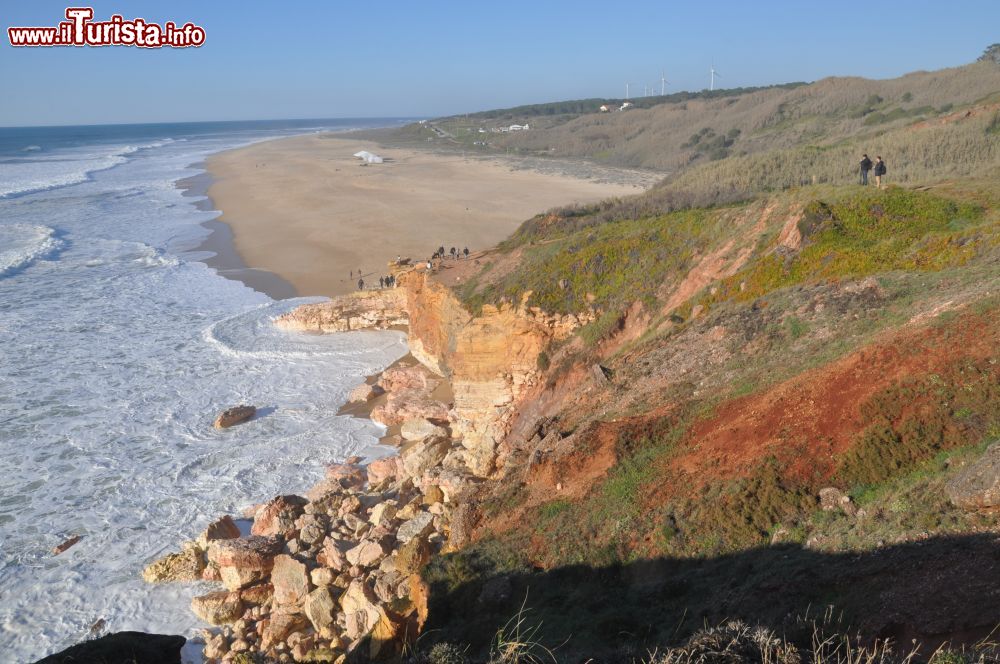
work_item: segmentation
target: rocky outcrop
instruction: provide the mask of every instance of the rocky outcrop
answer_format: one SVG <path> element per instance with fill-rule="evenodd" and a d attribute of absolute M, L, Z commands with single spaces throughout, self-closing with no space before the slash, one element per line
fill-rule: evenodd
<path fill-rule="evenodd" d="M 181 664 L 181 650 L 187 640 L 183 636 L 152 634 L 128 631 L 110 634 L 72 646 L 60 652 L 39 660 L 34 664 L 64 664 L 88 662 L 126 662 L 138 664 Z"/>
<path fill-rule="evenodd" d="M 405 326 L 408 322 L 405 291 L 397 288 L 372 291 L 362 291 L 336 297 L 326 302 L 303 305 L 287 313 L 277 317 L 274 322 L 278 327 L 288 330 L 312 332 L 339 332 L 366 329 L 385 329 L 396 326 Z"/>
<path fill-rule="evenodd" d="M 219 628 L 205 632 L 205 654 L 208 662 L 230 661 L 239 653 L 255 653 L 266 661 L 375 661 L 400 655 L 404 639 L 414 639 L 426 615 L 426 586 L 419 582 L 419 571 L 448 539 L 449 519 L 443 491 L 432 484 L 434 473 L 416 476 L 407 473 L 400 464 L 374 485 L 366 485 L 364 468 L 352 463 L 331 465 L 329 476 L 309 493 L 314 499 L 279 495 L 254 511 L 257 519 L 252 530 L 271 534 L 208 541 L 207 552 L 197 541 L 186 543 L 185 550 L 154 563 L 170 570 L 174 564 L 188 578 L 196 577 L 199 564 L 215 570 L 224 588 L 199 595 L 192 600 L 192 611 L 205 622 Z M 448 429 L 442 429 L 440 434 L 413 443 L 435 445 L 440 457 L 455 449 Z M 209 529 L 231 535 L 229 527 L 222 525 Z"/>
<path fill-rule="evenodd" d="M 526 306 L 527 294 L 519 306 L 508 304 L 497 307 L 485 305 L 477 317 L 469 314 L 449 289 L 420 271 L 404 274 L 399 281 L 408 294 L 407 306 L 410 313 L 409 344 L 411 352 L 419 361 L 450 380 L 454 395 L 454 405 L 450 414 L 456 437 L 461 438 L 465 451 L 462 460 L 471 471 L 480 476 L 490 475 L 494 465 L 497 445 L 506 435 L 519 402 L 538 381 L 538 356 L 553 341 L 567 338 L 577 328 L 593 319 L 595 311 L 579 316 L 547 315 L 539 309 Z"/>
<path fill-rule="evenodd" d="M 228 428 L 241 423 L 248 421 L 254 417 L 256 413 L 256 407 L 249 405 L 242 405 L 227 409 L 218 415 L 214 422 L 214 428 L 219 429 Z"/>
<path fill-rule="evenodd" d="M 993 443 L 981 457 L 964 468 L 947 484 L 946 491 L 951 502 L 958 507 L 971 510 L 993 510 L 1000 509 L 1000 443 Z"/>

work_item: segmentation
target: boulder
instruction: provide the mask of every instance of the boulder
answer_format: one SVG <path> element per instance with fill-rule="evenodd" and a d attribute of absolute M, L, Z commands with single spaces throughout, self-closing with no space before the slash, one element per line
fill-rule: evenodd
<path fill-rule="evenodd" d="M 207 548 L 207 544 L 212 541 L 227 539 L 235 539 L 241 537 L 241 531 L 231 516 L 226 515 L 211 523 L 199 537 L 197 541 L 203 548 Z"/>
<path fill-rule="evenodd" d="M 422 418 L 410 418 L 403 422 L 400 430 L 400 434 L 404 440 L 414 441 L 421 440 L 432 437 L 446 437 L 448 433 L 446 429 L 433 423 L 426 419 Z"/>
<path fill-rule="evenodd" d="M 201 552 L 192 548 L 176 553 L 169 554 L 153 562 L 142 571 L 142 579 L 148 583 L 156 583 L 178 581 L 188 582 L 201 580 L 203 571 L 205 567 L 205 560 Z"/>
<path fill-rule="evenodd" d="M 295 520 L 304 513 L 304 507 L 308 502 L 305 498 L 295 495 L 285 495 L 276 497 L 265 504 L 256 514 L 251 530 L 252 535 L 267 536 L 280 535 L 287 538 L 295 531 Z"/>
<path fill-rule="evenodd" d="M 130 631 L 110 634 L 80 643 L 37 661 L 36 664 L 64 664 L 88 662 L 135 662 L 143 664 L 181 664 L 181 650 L 187 640 L 183 636 L 152 634 Z"/>
<path fill-rule="evenodd" d="M 949 499 L 957 507 L 969 510 L 991 510 L 1000 508 L 1000 443 L 993 443 L 981 457 L 965 466 L 948 482 L 945 488 Z"/>
<path fill-rule="evenodd" d="M 368 482 L 372 485 L 377 485 L 387 481 L 394 481 L 398 478 L 402 471 L 401 461 L 398 456 L 392 456 L 374 460 L 369 463 L 366 469 Z"/>
<path fill-rule="evenodd" d="M 442 461 L 450 449 L 450 440 L 446 437 L 436 437 L 413 443 L 404 449 L 401 454 L 402 465 L 405 475 L 410 478 L 419 478 L 428 470 L 434 467 Z"/>
<path fill-rule="evenodd" d="M 819 490 L 819 499 L 821 507 L 824 511 L 829 511 L 840 510 L 852 517 L 856 512 L 856 507 L 851 498 L 838 489 L 830 487 Z"/>
<path fill-rule="evenodd" d="M 202 620 L 214 625 L 221 625 L 234 622 L 241 617 L 244 609 L 244 604 L 238 592 L 217 591 L 192 598 L 191 610 Z"/>
<path fill-rule="evenodd" d="M 338 480 L 345 487 L 358 487 L 363 485 L 367 478 L 365 468 L 353 463 L 330 464 L 326 470 L 326 475 L 327 479 Z"/>
<path fill-rule="evenodd" d="M 379 542 L 367 539 L 361 541 L 358 545 L 348 550 L 345 555 L 347 560 L 350 564 L 365 568 L 375 567 L 385 557 L 386 553 L 382 546 Z"/>
<path fill-rule="evenodd" d="M 385 391 L 380 385 L 373 385 L 365 383 L 353 389 L 348 397 L 348 401 L 352 403 L 361 403 L 369 401 L 385 393 Z"/>
<path fill-rule="evenodd" d="M 345 635 L 352 640 L 357 640 L 370 632 L 381 618 L 382 612 L 377 604 L 377 599 L 370 588 L 362 580 L 354 580 L 350 584 L 340 600 L 341 607 L 345 614 Z"/>
<path fill-rule="evenodd" d="M 208 554 L 209 562 L 218 568 L 221 580 L 230 591 L 251 585 L 265 578 L 273 567 L 275 556 L 282 550 L 282 540 L 276 537 L 251 536 L 247 538 L 219 540 L 210 543 Z"/>
<path fill-rule="evenodd" d="M 271 582 L 274 587 L 274 598 L 276 603 L 280 605 L 297 605 L 301 604 L 310 590 L 310 580 L 305 564 L 288 555 L 284 554 L 276 557 L 271 572 Z"/>
<path fill-rule="evenodd" d="M 248 606 L 260 606 L 272 601 L 274 593 L 273 585 L 269 583 L 262 583 L 239 590 L 241 600 Z"/>
<path fill-rule="evenodd" d="M 395 556 L 394 566 L 400 573 L 408 575 L 417 573 L 429 562 L 431 555 L 431 549 L 425 537 L 414 537 L 400 547 Z"/>
<path fill-rule="evenodd" d="M 433 515 L 427 512 L 421 512 L 401 525 L 397 531 L 396 536 L 399 541 L 404 544 L 415 538 L 421 537 L 425 537 L 433 531 Z"/>
<path fill-rule="evenodd" d="M 305 617 L 297 613 L 275 613 L 271 612 L 268 622 L 261 635 L 261 650 L 267 650 L 284 641 L 293 633 L 306 628 L 309 623 Z"/>
<path fill-rule="evenodd" d="M 325 567 L 338 571 L 342 571 L 348 567 L 348 563 L 344 554 L 346 550 L 350 546 L 348 542 L 328 536 L 324 541 L 323 546 L 316 558 L 317 562 Z"/>
<path fill-rule="evenodd" d="M 318 633 L 325 635 L 331 632 L 336 620 L 337 606 L 333 596 L 327 587 L 321 587 L 309 593 L 304 602 L 304 613 Z"/>
<path fill-rule="evenodd" d="M 73 546 L 81 540 L 81 536 L 77 535 L 73 535 L 64 540 L 64 541 L 52 549 L 52 555 L 59 555 Z"/>
<path fill-rule="evenodd" d="M 397 508 L 394 502 L 386 501 L 377 504 L 372 508 L 369 514 L 369 522 L 374 526 L 381 525 L 394 519 L 397 512 Z"/>
<path fill-rule="evenodd" d="M 214 427 L 218 429 L 224 429 L 247 421 L 254 417 L 256 413 L 256 407 L 251 405 L 242 405 L 227 409 L 217 416 L 214 422 Z"/>

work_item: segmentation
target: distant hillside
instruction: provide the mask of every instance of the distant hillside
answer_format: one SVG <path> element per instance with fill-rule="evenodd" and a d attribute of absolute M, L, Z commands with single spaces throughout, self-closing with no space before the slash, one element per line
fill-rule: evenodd
<path fill-rule="evenodd" d="M 918 183 L 931 179 L 972 174 L 995 159 L 1000 130 L 1000 48 L 990 47 L 976 63 L 932 72 L 916 72 L 891 80 L 871 80 L 855 77 L 826 78 L 815 83 L 691 93 L 632 99 L 633 107 L 623 111 L 599 112 L 602 103 L 617 109 L 622 100 L 588 99 L 518 107 L 444 118 L 422 125 L 410 125 L 397 132 L 397 138 L 418 144 L 491 154 L 514 154 L 586 159 L 603 165 L 650 169 L 670 175 L 672 186 L 701 192 L 705 187 L 752 192 L 778 190 L 806 182 L 841 183 L 850 181 L 861 153 L 885 154 L 892 181 Z M 514 124 L 530 124 L 530 131 L 506 132 L 493 131 Z"/>

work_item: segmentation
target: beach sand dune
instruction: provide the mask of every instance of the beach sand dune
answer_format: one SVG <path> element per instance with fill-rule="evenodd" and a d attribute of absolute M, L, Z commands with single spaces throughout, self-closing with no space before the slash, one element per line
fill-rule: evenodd
<path fill-rule="evenodd" d="M 510 235 L 524 220 L 551 207 L 637 193 L 640 186 L 604 183 L 557 174 L 513 169 L 511 160 L 471 158 L 413 150 L 386 149 L 358 139 L 313 135 L 270 141 L 214 155 L 206 165 L 214 180 L 208 193 L 232 231 L 236 251 L 247 266 L 275 273 L 291 283 L 300 295 L 336 295 L 355 289 L 359 267 L 370 285 L 387 272 L 386 263 L 400 255 L 424 260 L 439 246 L 476 249 L 490 247 Z M 363 166 L 353 153 L 367 149 L 387 158 L 386 163 Z"/>

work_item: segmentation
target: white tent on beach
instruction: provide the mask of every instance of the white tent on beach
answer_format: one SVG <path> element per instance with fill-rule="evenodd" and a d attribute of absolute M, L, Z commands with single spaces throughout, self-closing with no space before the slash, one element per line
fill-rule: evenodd
<path fill-rule="evenodd" d="M 352 155 L 370 164 L 376 164 L 383 163 L 383 158 L 373 153 L 366 151 L 360 151 Z"/>

